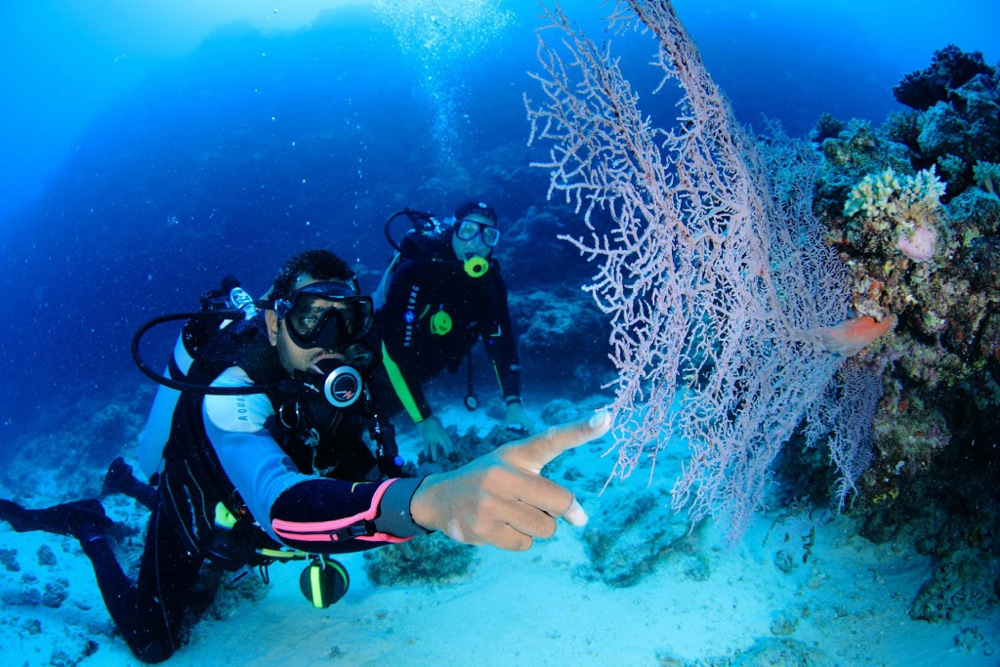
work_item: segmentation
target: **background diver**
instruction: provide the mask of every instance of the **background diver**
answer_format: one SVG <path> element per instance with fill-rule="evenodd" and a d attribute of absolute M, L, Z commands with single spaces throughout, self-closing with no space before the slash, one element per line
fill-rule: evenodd
<path fill-rule="evenodd" d="M 507 288 L 493 252 L 503 236 L 495 209 L 485 203 L 469 201 L 456 208 L 454 220 L 444 225 L 429 215 L 407 210 L 390 218 L 385 233 L 398 252 L 384 274 L 375 296 L 376 314 L 382 336 L 385 368 L 401 405 L 416 425 L 428 459 L 433 461 L 440 451 L 451 452 L 452 440 L 426 400 L 422 385 L 446 368 L 454 374 L 477 341 L 482 341 L 497 377 L 505 406 L 504 424 L 530 433 L 534 427 L 521 405 L 521 369 L 517 348 L 517 337 L 510 319 Z M 415 226 L 397 243 L 392 239 L 390 225 L 400 214 L 409 217 Z M 473 393 L 470 365 L 466 407 L 474 410 L 478 402 Z"/>

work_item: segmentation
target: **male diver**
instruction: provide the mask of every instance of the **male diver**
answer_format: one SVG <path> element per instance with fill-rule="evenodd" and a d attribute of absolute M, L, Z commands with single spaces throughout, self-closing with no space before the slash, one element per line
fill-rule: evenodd
<path fill-rule="evenodd" d="M 383 339 L 383 357 L 390 379 L 402 406 L 417 426 L 428 460 L 435 460 L 439 449 L 449 452 L 453 446 L 451 440 L 425 398 L 421 385 L 446 368 L 455 373 L 478 340 L 482 340 L 494 369 L 506 407 L 505 424 L 529 432 L 534 428 L 522 407 L 517 339 L 510 320 L 507 289 L 498 262 L 492 255 L 502 236 L 495 210 L 483 202 L 467 202 L 456 209 L 453 223 L 433 232 L 410 234 L 419 241 L 409 249 L 403 246 L 386 271 L 376 295 L 376 314 Z M 471 409 L 475 407 L 470 378 L 470 388 L 465 404 Z"/>
<path fill-rule="evenodd" d="M 550 430 L 541 436 L 510 443 L 454 471 L 415 479 L 377 473 L 377 461 L 360 438 L 365 413 L 353 397 L 362 384 L 331 385 L 331 379 L 348 377 L 363 382 L 377 347 L 369 298 L 359 294 L 350 267 L 332 252 L 314 249 L 291 258 L 279 272 L 266 299 L 258 303 L 264 314 L 218 331 L 199 352 L 186 377 L 207 391 L 182 390 L 176 405 L 155 493 L 130 492 L 152 507 L 137 582 L 131 582 L 117 562 L 105 534 L 111 523 L 98 500 L 83 500 L 34 511 L 0 499 L 0 516 L 18 532 L 40 530 L 76 537 L 92 563 L 107 609 L 136 658 L 151 663 L 167 660 L 183 643 L 182 625 L 200 569 L 207 559 L 233 570 L 314 554 L 312 575 L 338 566 L 325 555 L 376 548 L 439 529 L 456 541 L 515 550 L 528 550 L 534 538 L 553 535 L 558 517 L 580 526 L 588 519 L 570 491 L 540 475 L 542 467 L 565 450 L 604 434 L 610 426 L 607 415 Z M 108 477 L 127 477 L 118 465 Z"/>

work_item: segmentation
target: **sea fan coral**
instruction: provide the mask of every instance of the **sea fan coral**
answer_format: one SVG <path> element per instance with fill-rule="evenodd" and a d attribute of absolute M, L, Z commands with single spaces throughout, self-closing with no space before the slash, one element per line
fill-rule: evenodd
<path fill-rule="evenodd" d="M 611 357 L 618 372 L 611 411 L 615 416 L 616 475 L 624 479 L 643 463 L 653 467 L 659 455 L 682 447 L 683 467 L 671 490 L 672 507 L 687 510 L 693 523 L 710 514 L 727 519 L 729 540 L 739 539 L 763 499 L 771 478 L 770 466 L 845 359 L 820 345 L 807 333 L 847 318 L 849 286 L 844 265 L 822 241 L 822 230 L 811 208 L 818 156 L 811 146 L 775 136 L 766 146 L 758 146 L 736 122 L 727 101 L 711 78 L 669 2 L 619 4 L 616 27 L 637 27 L 636 19 L 658 38 L 656 63 L 664 76 L 678 80 L 684 95 L 677 127 L 657 128 L 610 50 L 583 36 L 559 9 L 548 15 L 564 33 L 562 40 L 542 41 L 538 53 L 545 74 L 534 75 L 545 93 L 541 105 L 526 101 L 534 140 L 553 140 L 549 161 L 535 164 L 550 170 L 550 195 L 558 193 L 576 205 L 589 229 L 582 237 L 563 236 L 599 267 L 592 283 L 585 287 L 611 321 Z M 837 348 L 851 351 L 850 341 Z M 854 480 L 856 469 L 843 473 Z"/>

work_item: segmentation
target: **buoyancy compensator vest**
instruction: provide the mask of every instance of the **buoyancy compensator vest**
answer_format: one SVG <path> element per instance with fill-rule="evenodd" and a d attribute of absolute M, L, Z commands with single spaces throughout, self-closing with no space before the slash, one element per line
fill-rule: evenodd
<path fill-rule="evenodd" d="M 133 337 L 131 347 L 133 359 L 140 370 L 159 385 L 147 422 L 140 435 L 139 458 L 141 470 L 152 479 L 162 471 L 164 447 L 171 434 L 175 410 L 182 393 L 225 395 L 269 394 L 281 407 L 278 415 L 286 437 L 278 439 L 283 448 L 294 440 L 286 434 L 305 423 L 329 422 L 340 417 L 339 412 L 361 399 L 369 422 L 369 433 L 377 448 L 376 463 L 385 476 L 401 476 L 403 461 L 398 452 L 392 426 L 380 416 L 360 372 L 351 367 L 331 361 L 318 363 L 319 373 L 303 373 L 282 381 L 267 381 L 247 387 L 217 387 L 206 384 L 215 378 L 198 378 L 193 383 L 188 376 L 195 361 L 201 359 L 221 331 L 238 342 L 264 334 L 264 325 L 255 302 L 232 275 L 224 277 L 220 288 L 206 293 L 200 299 L 201 309 L 196 312 L 170 314 L 154 318 L 138 329 Z M 158 373 L 145 362 L 140 353 L 140 345 L 143 335 L 154 327 L 169 321 L 185 321 L 163 375 Z"/>
<path fill-rule="evenodd" d="M 132 356 L 139 369 L 159 385 L 145 426 L 139 436 L 138 456 L 141 469 L 149 478 L 162 471 L 162 452 L 170 433 L 173 414 L 182 389 L 197 389 L 186 384 L 188 373 L 194 360 L 217 332 L 235 324 L 246 326 L 259 315 L 253 299 L 233 276 L 228 274 L 222 281 L 220 289 L 207 292 L 200 297 L 200 310 L 196 312 L 171 314 L 155 318 L 139 329 L 132 340 Z M 149 368 L 142 359 L 139 348 L 140 339 L 150 329 L 165 322 L 185 320 L 185 324 L 177 338 L 166 368 L 162 376 Z"/>
<path fill-rule="evenodd" d="M 431 214 L 407 208 L 390 215 L 384 226 L 385 237 L 395 253 L 373 296 L 376 308 L 380 308 L 385 301 L 390 276 L 401 260 L 405 258 L 428 263 L 461 265 L 466 274 L 475 279 L 486 274 L 490 267 L 490 262 L 484 257 L 475 257 L 464 260 L 456 258 L 451 246 L 454 230 L 453 225 L 447 222 L 443 223 Z M 398 222 L 405 219 L 410 222 L 410 227 L 400 234 Z"/>

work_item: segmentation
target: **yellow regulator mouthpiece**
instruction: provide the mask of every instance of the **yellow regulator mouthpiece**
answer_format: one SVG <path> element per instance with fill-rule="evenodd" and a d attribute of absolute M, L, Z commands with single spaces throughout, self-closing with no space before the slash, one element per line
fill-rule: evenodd
<path fill-rule="evenodd" d="M 464 270 L 469 277 L 477 278 L 485 275 L 489 268 L 489 263 L 484 257 L 474 256 L 464 261 Z"/>
<path fill-rule="evenodd" d="M 448 313 L 442 310 L 433 314 L 430 319 L 430 325 L 431 333 L 435 335 L 445 335 L 451 331 L 453 324 L 452 319 Z"/>

